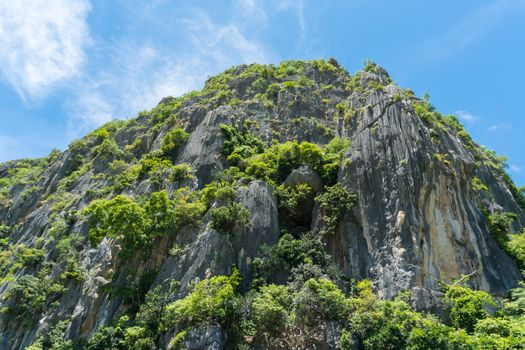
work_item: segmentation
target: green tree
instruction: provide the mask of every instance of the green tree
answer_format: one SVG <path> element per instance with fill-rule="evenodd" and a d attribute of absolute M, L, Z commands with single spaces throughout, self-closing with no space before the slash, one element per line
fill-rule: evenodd
<path fill-rule="evenodd" d="M 323 320 L 340 320 L 344 319 L 348 312 L 348 305 L 345 297 L 342 291 L 330 280 L 323 278 L 317 279 L 309 279 L 298 293 L 295 299 L 295 311 L 300 320 L 306 324 L 311 325 L 317 324 Z"/>
<path fill-rule="evenodd" d="M 241 278 L 237 269 L 234 268 L 230 276 L 216 276 L 203 280 L 196 284 L 192 292 L 182 299 L 176 301 L 168 305 L 166 309 L 173 323 L 184 322 L 196 325 L 206 322 L 216 322 L 225 325 L 229 324 L 234 321 L 234 316 L 237 298 L 236 290 L 240 282 Z"/>
<path fill-rule="evenodd" d="M 356 196 L 347 190 L 339 182 L 333 186 L 326 187 L 324 192 L 315 198 L 319 202 L 322 213 L 323 226 L 322 231 L 325 234 L 329 234 L 334 233 L 337 227 L 346 214 L 350 212 L 356 200 Z"/>
<path fill-rule="evenodd" d="M 445 288 L 445 300 L 452 303 L 452 307 L 450 313 L 451 320 L 454 327 L 465 329 L 469 333 L 473 332 L 477 322 L 481 319 L 487 318 L 489 314 L 486 308 L 490 306 L 495 307 L 496 304 L 491 296 L 487 293 L 483 291 L 477 291 L 457 285 L 447 285 Z"/>
<path fill-rule="evenodd" d="M 180 147 L 188 140 L 189 134 L 180 128 L 176 128 L 166 133 L 163 140 L 161 147 L 161 152 L 167 157 L 173 158 Z"/>
<path fill-rule="evenodd" d="M 267 333 L 272 336 L 276 336 L 283 331 L 287 324 L 289 316 L 288 311 L 294 299 L 287 286 L 273 285 L 263 286 L 253 299 L 252 304 L 252 317 L 258 332 Z"/>
<path fill-rule="evenodd" d="M 216 207 L 210 209 L 211 221 L 210 227 L 216 230 L 220 233 L 225 234 L 232 233 L 236 229 L 245 227 L 249 224 L 250 220 L 250 214 L 247 208 L 237 202 L 233 202 L 227 205 Z"/>
<path fill-rule="evenodd" d="M 517 214 L 510 212 L 503 212 L 499 213 L 497 212 L 487 216 L 487 218 L 490 230 L 494 238 L 504 250 L 509 240 L 509 228 L 512 223 L 517 219 Z"/>
<path fill-rule="evenodd" d="M 131 253 L 135 247 L 144 245 L 147 241 L 148 234 L 151 224 L 147 214 L 146 210 L 130 198 L 124 195 L 119 195 L 110 200 L 101 199 L 91 202 L 89 206 L 84 209 L 84 214 L 89 215 L 89 237 L 91 244 L 96 245 L 106 236 L 118 238 L 123 238 L 125 252 Z"/>

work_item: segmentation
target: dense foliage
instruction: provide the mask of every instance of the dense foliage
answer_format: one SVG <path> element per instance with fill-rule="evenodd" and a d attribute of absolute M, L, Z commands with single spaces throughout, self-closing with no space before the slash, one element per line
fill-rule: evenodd
<path fill-rule="evenodd" d="M 181 189 L 175 194 L 174 199 L 170 199 L 166 191 L 153 192 L 147 201 L 140 203 L 124 195 L 119 195 L 109 200 L 105 199 L 95 200 L 83 210 L 83 214 L 87 216 L 90 224 L 89 237 L 91 244 L 96 245 L 105 237 L 122 238 L 124 245 L 124 253 L 129 255 L 139 248 L 145 248 L 149 246 L 153 239 L 164 234 L 166 230 L 175 228 L 190 224 L 196 224 L 206 208 L 195 195 L 187 194 L 185 189 Z"/>
<path fill-rule="evenodd" d="M 171 334 L 171 349 L 177 349 L 184 342 L 191 328 L 216 324 L 230 335 L 229 342 L 231 348 L 244 348 L 255 342 L 271 347 L 279 343 L 279 347 L 303 348 L 317 339 L 317 326 L 331 322 L 338 323 L 339 345 L 342 349 L 409 349 L 413 350 L 434 349 L 520 349 L 525 339 L 525 331 L 522 326 L 525 319 L 525 286 L 515 289 L 511 298 L 498 305 L 488 294 L 455 284 L 443 286 L 446 298 L 452 307 L 451 312 L 452 325 L 448 326 L 435 316 L 414 311 L 410 306 L 408 294 L 401 294 L 393 300 L 380 300 L 375 295 L 370 281 L 362 280 L 348 295 L 327 277 L 311 278 L 300 284 L 266 284 L 245 294 L 239 293 L 240 274 L 234 269 L 230 276 L 215 276 L 198 282 L 189 295 L 174 302 L 168 302 L 169 294 L 174 292 L 173 285 L 164 285 L 149 293 L 147 299 L 135 318 L 123 317 L 112 326 L 100 328 L 87 344 L 76 344 L 74 348 L 71 341 L 57 336 L 66 329 L 64 323 L 58 323 L 56 327 L 37 341 L 31 349 L 156 349 L 155 344 L 159 337 L 172 327 L 177 326 L 177 334 Z M 43 347 L 44 340 L 49 346 Z"/>
<path fill-rule="evenodd" d="M 324 192 L 315 199 L 320 203 L 320 208 L 322 212 L 324 225 L 322 231 L 325 233 L 334 233 L 338 225 L 345 215 L 350 212 L 356 199 L 355 195 L 351 193 L 339 183 L 338 183 L 333 186 L 326 188 Z"/>
<path fill-rule="evenodd" d="M 321 175 L 326 184 L 333 184 L 337 179 L 337 175 L 343 154 L 349 146 L 349 140 L 341 138 L 334 138 L 324 148 L 312 143 L 292 141 L 274 144 L 268 148 L 264 148 L 262 141 L 247 131 L 241 132 L 237 128 L 226 125 L 221 125 L 221 129 L 226 137 L 223 148 L 223 153 L 230 164 L 237 167 L 247 175 L 259 179 L 265 180 L 271 183 L 282 183 L 291 172 L 301 166 L 307 166 Z"/>
<path fill-rule="evenodd" d="M 352 177 L 341 169 L 343 156 L 350 144 L 345 131 L 368 106 L 357 107 L 346 98 L 357 92 L 366 98 L 373 94 L 389 94 L 392 82 L 373 62 L 367 62 L 364 70 L 351 77 L 334 60 L 309 62 L 289 61 L 274 65 L 251 65 L 232 68 L 206 82 L 205 89 L 176 98 L 167 98 L 151 111 L 143 111 L 136 120 L 110 122 L 69 146 L 66 152 L 53 151 L 46 159 L 13 161 L 0 169 L 0 212 L 8 214 L 15 203 L 21 211 L 31 208 L 50 209 L 37 220 L 42 225 L 33 237 L 27 234 L 24 220 L 0 220 L 0 286 L 5 292 L 1 311 L 9 315 L 14 332 L 30 331 L 40 320 L 41 331 L 29 350 L 50 349 L 155 349 L 168 342 L 173 349 L 181 348 L 195 330 L 208 326 L 225 333 L 228 348 L 246 349 L 255 344 L 268 348 L 310 348 L 325 329 L 333 330 L 342 349 L 520 349 L 525 341 L 525 287 L 522 283 L 506 301 L 496 302 L 489 294 L 457 284 L 443 286 L 444 299 L 450 306 L 450 323 L 429 314 L 416 312 L 411 306 L 409 293 L 401 293 L 393 300 L 379 300 L 370 281 L 353 281 L 337 270 L 325 246 L 325 239 L 336 232 L 341 222 L 353 220 L 352 210 L 358 198 L 350 192 Z M 247 184 L 254 180 L 264 181 L 275 190 L 282 234 L 277 244 L 263 248 L 242 273 L 251 279 L 242 284 L 240 272 L 233 266 L 229 276 L 213 276 L 189 282 L 182 291 L 177 280 L 160 281 L 159 267 L 166 261 L 185 269 L 184 257 L 195 235 L 205 233 L 232 244 L 240 231 L 250 229 L 250 211 L 244 206 Z M 455 116 L 443 116 L 433 108 L 428 98 L 417 99 L 409 91 L 401 90 L 387 102 L 404 104 L 426 124 L 435 149 L 434 158 L 455 175 L 454 158 L 442 145 L 444 133 L 460 139 L 476 158 L 468 188 L 477 198 L 494 202 L 489 181 L 478 171 L 484 167 L 496 169 L 494 181 L 504 182 L 518 204 L 525 208 L 523 189 L 518 189 L 505 172 L 505 159 L 473 143 Z M 77 293 L 81 289 L 91 297 L 103 296 L 119 317 L 97 329 L 89 339 L 68 339 L 70 291 Z M 191 168 L 194 158 L 186 144 L 203 110 L 215 110 L 221 105 L 220 128 L 222 153 L 212 160 L 214 167 Z M 513 234 L 511 228 L 518 216 L 512 212 L 486 212 L 486 222 L 496 240 L 525 270 L 525 233 Z M 108 273 L 99 276 L 100 267 L 88 268 L 93 251 L 104 239 L 123 248 Z M 319 186 L 308 183 L 288 185 L 286 179 L 299 167 L 307 167 Z M 306 99 L 323 108 L 324 116 L 314 112 L 300 108 Z M 264 117 L 257 118 L 239 108 L 251 104 Z M 194 133 L 190 144 L 211 141 L 202 134 Z M 300 132 L 296 138 L 285 138 L 287 127 Z M 88 237 L 81 234 L 87 219 Z M 156 251 L 158 242 L 167 243 Z M 24 242 L 16 242 L 16 237 L 24 237 Z"/>

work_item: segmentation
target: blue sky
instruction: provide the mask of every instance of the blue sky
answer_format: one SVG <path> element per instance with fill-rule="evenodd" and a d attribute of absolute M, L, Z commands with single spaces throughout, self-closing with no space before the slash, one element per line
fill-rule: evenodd
<path fill-rule="evenodd" d="M 276 63 L 285 59 L 335 58 L 352 73 L 362 67 L 364 59 L 371 59 L 386 68 L 400 86 L 413 89 L 419 96 L 428 91 L 433 104 L 443 113 L 458 115 L 476 141 L 509 157 L 509 172 L 519 185 L 525 185 L 524 119 L 525 83 L 525 0 L 399 1 L 383 0 L 315 1 L 311 0 L 153 1 L 119 0 L 0 0 L 0 161 L 17 158 L 44 156 L 54 147 L 64 149 L 70 141 L 112 118 L 127 118 L 153 106 L 164 96 L 176 96 L 201 87 L 208 76 L 218 73 L 232 65 L 243 63 Z"/>

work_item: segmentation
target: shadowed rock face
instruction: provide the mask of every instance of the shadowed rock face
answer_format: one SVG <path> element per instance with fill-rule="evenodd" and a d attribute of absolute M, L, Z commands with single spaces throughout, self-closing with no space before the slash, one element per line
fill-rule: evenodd
<path fill-rule="evenodd" d="M 440 279 L 449 282 L 463 274 L 474 274 L 470 282 L 475 287 L 500 295 L 515 285 L 521 277 L 515 262 L 502 251 L 492 237 L 483 210 L 514 212 L 519 216 L 511 229 L 516 233 L 525 223 L 525 215 L 502 173 L 489 156 L 457 129 L 426 120 L 416 113 L 413 104 L 421 102 L 408 91 L 397 87 L 382 68 L 371 64 L 364 71 L 352 76 L 339 67 L 302 62 L 298 73 L 293 71 L 266 76 L 252 66 L 238 66 L 227 71 L 228 94 L 223 97 L 210 80 L 203 92 L 178 99 L 166 98 L 160 105 L 179 101 L 164 119 L 159 120 L 153 111 L 109 129 L 118 151 L 106 155 L 92 151 L 100 144 L 96 136 L 89 135 L 63 152 L 47 159 L 0 163 L 0 180 L 11 178 L 16 169 L 26 166 L 35 173 L 23 181 L 0 183 L 0 224 L 10 227 L 9 244 L 13 247 L 43 247 L 45 255 L 39 264 L 14 271 L 0 286 L 0 294 L 5 296 L 13 282 L 24 274 L 36 275 L 45 262 L 57 262 L 58 251 L 52 228 L 58 217 L 64 220 L 64 234 L 78 233 L 83 240 L 77 250 L 77 258 L 85 272 L 85 278 L 78 282 L 68 281 L 66 291 L 54 299 L 61 307 L 46 307 L 32 326 L 21 327 L 7 314 L 0 314 L 0 349 L 24 349 L 44 328 L 48 320 L 69 318 L 71 323 L 68 329 L 71 337 L 87 336 L 131 308 L 121 297 L 109 295 L 103 287 L 112 282 L 123 285 L 132 283 L 122 271 L 133 271 L 137 275 L 154 272 L 145 290 L 153 288 L 166 279 L 179 280 L 181 287 L 174 298 L 185 296 L 192 282 L 209 276 L 228 273 L 235 264 L 244 277 L 243 288 L 248 288 L 251 277 L 251 261 L 259 254 L 262 245 L 274 245 L 280 237 L 279 212 L 273 187 L 260 180 L 247 181 L 237 192 L 238 201 L 250 212 L 250 224 L 234 235 L 223 235 L 210 227 L 210 213 L 205 214 L 200 223 L 168 232 L 154 241 L 151 252 L 139 252 L 124 261 L 118 260 L 119 242 L 106 238 L 96 247 L 88 244 L 86 219 L 74 214 L 95 198 L 111 197 L 121 193 L 133 197 L 146 196 L 163 188 L 172 194 L 179 188 L 201 189 L 229 165 L 221 152 L 225 139 L 220 127 L 222 123 L 245 129 L 268 144 L 293 140 L 327 144 L 334 136 L 348 138 L 351 142 L 341 162 L 337 180 L 358 197 L 353 211 L 345 216 L 335 233 L 324 237 L 327 248 L 337 266 L 350 278 L 371 278 L 380 295 L 388 299 L 403 289 L 418 287 L 415 294 L 423 308 L 433 308 L 427 301 L 432 292 L 422 293 L 423 288 L 434 289 Z M 183 128 L 190 136 L 174 156 L 175 163 L 189 163 L 193 177 L 169 181 L 166 177 L 138 179 L 118 190 L 104 191 L 127 169 L 138 163 L 143 155 L 159 149 L 167 132 L 176 126 Z M 291 185 L 308 183 L 317 194 L 323 187 L 319 175 L 306 168 L 295 169 L 286 181 Z M 308 203 L 302 207 L 313 231 L 318 230 L 321 214 L 317 205 Z M 218 332 L 207 328 L 192 332 L 191 342 L 200 345 L 202 334 Z M 116 170 L 108 165 L 116 159 L 125 159 L 125 166 Z M 52 263 L 50 276 L 58 276 L 64 265 Z M 488 190 L 473 189 L 472 182 L 476 177 Z M 222 336 L 218 335 L 209 345 L 223 344 Z M 174 245 L 184 247 L 176 254 L 169 254 Z M 9 265 L 4 265 L 3 278 L 8 275 Z M 13 301 L 6 298 L 2 306 L 10 306 Z M 68 202 L 58 207 L 59 200 Z"/>
<path fill-rule="evenodd" d="M 474 156 L 454 134 L 443 134 L 441 144 L 437 145 L 432 142 L 429 129 L 403 100 L 392 104 L 383 94 L 369 96 L 365 102 L 366 106 L 361 118 L 357 118 L 347 134 L 351 141 L 351 145 L 345 156 L 347 165 L 341 171 L 340 180 L 358 195 L 359 203 L 354 214 L 355 223 L 350 220 L 342 224 L 338 233 L 347 250 L 341 250 L 339 241 L 333 255 L 344 267 L 347 273 L 362 277 L 372 277 L 384 297 L 392 297 L 398 290 L 415 286 L 436 287 L 439 280 L 450 282 L 459 276 L 476 272 L 472 282 L 475 287 L 500 295 L 513 286 L 520 277 L 514 262 L 502 251 L 491 237 L 481 208 L 483 201 L 471 187 L 471 179 L 476 177 L 485 179 L 491 193 L 497 193 L 499 198 L 494 201 L 508 211 L 519 213 L 520 225 L 524 222 L 523 212 L 513 199 L 501 178 L 485 166 L 475 167 Z M 441 162 L 434 156 L 446 152 L 450 158 L 449 162 Z"/>

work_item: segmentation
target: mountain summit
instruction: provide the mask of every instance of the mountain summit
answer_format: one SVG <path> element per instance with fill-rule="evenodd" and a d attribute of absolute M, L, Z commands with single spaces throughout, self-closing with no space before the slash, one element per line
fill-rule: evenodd
<path fill-rule="evenodd" d="M 55 151 L 43 159 L 9 161 L 0 165 L 0 262 L 2 307 L 0 349 L 55 349 L 52 341 L 67 341 L 69 348 L 87 349 L 224 348 L 305 348 L 306 339 L 313 348 L 344 348 L 345 338 L 357 348 L 374 348 L 341 312 L 346 296 L 374 290 L 378 299 L 410 304 L 417 310 L 445 314 L 442 284 L 452 284 L 460 278 L 468 287 L 502 297 L 522 280 L 513 242 L 525 224 L 525 199 L 504 171 L 504 160 L 473 141 L 454 116 L 441 115 L 429 102 L 394 84 L 386 71 L 370 61 L 353 76 L 332 59 L 312 61 L 286 61 L 277 66 L 256 64 L 236 66 L 208 80 L 203 89 L 177 98 L 165 97 L 158 106 L 131 119 L 113 121 L 74 142 L 63 152 Z M 406 301 L 399 301 L 406 291 L 412 292 Z"/>

